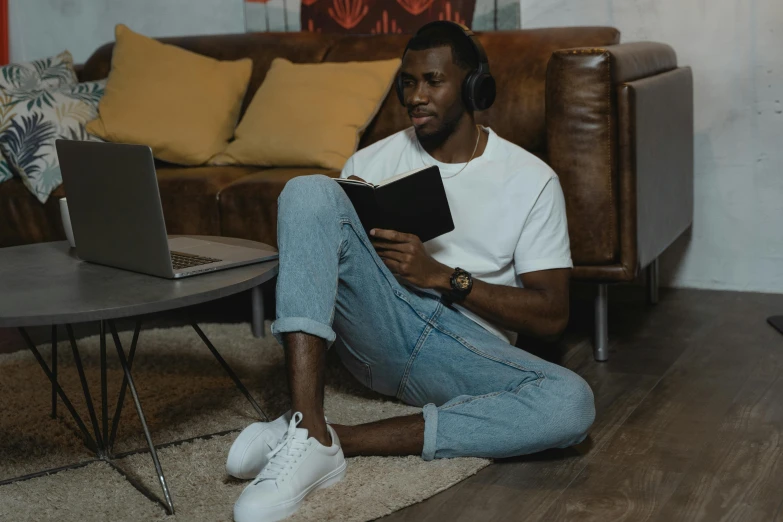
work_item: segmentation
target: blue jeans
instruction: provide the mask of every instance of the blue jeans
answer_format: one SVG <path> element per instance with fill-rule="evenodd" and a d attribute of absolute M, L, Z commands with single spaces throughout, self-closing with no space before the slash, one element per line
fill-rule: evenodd
<path fill-rule="evenodd" d="M 499 458 L 527 454 L 554 447 L 566 447 L 582 441 L 595 418 L 593 392 L 583 379 L 566 368 L 542 360 L 498 338 L 457 311 L 442 304 L 440 298 L 400 284 L 377 255 L 350 202 L 338 184 L 322 174 L 295 178 L 288 182 L 278 200 L 278 244 L 280 253 L 276 313 L 271 333 L 282 343 L 282 333 L 303 332 L 325 339 L 329 347 L 334 345 L 347 369 L 368 388 L 423 408 L 425 427 L 422 457 L 426 459 L 468 456 Z"/>

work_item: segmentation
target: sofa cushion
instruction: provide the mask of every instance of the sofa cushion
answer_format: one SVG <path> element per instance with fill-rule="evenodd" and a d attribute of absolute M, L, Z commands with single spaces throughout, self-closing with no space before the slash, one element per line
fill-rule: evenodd
<path fill-rule="evenodd" d="M 57 55 L 29 62 L 8 64 L 0 67 L 0 90 L 8 92 L 19 92 L 59 88 L 75 84 L 77 80 L 71 53 L 66 50 Z"/>
<path fill-rule="evenodd" d="M 23 184 L 20 178 L 14 178 L 0 184 L 0 248 L 26 244 L 61 240 L 65 239 L 60 216 L 59 203 L 59 198 L 64 197 L 64 192 L 62 184 L 53 192 L 45 204 L 40 203 Z"/>
<path fill-rule="evenodd" d="M 220 195 L 221 235 L 254 240 L 276 246 L 277 228 L 277 199 L 287 182 L 297 176 L 316 174 L 324 174 L 331 177 L 339 177 L 340 172 L 307 168 L 270 168 L 244 177 L 224 188 Z"/>
<path fill-rule="evenodd" d="M 240 179 L 258 171 L 258 167 L 202 167 L 192 168 L 161 165 L 157 168 L 158 183 L 168 234 L 189 234 L 220 235 L 220 210 L 218 200 L 221 190 Z M 59 199 L 65 196 L 64 185 L 60 185 L 51 195 L 45 205 L 33 198 L 20 179 L 16 178 L 0 185 L 0 248 L 31 243 L 61 240 L 65 239 L 60 216 Z"/>
<path fill-rule="evenodd" d="M 220 61 L 165 44 L 135 33 L 123 25 L 118 25 L 116 31 L 117 42 L 105 95 L 99 106 L 99 117 L 88 125 L 89 132 L 109 141 L 149 145 L 155 156 L 164 160 L 184 165 L 199 165 L 225 149 L 238 121 L 241 104 L 246 92 L 252 68 L 251 60 Z"/>
<path fill-rule="evenodd" d="M 223 167 L 211 166 L 192 168 L 170 166 L 157 169 L 158 184 L 168 234 L 187 234 L 220 235 L 220 212 L 218 198 L 221 191 L 234 182 L 258 170 L 256 167 L 222 166 Z"/>
<path fill-rule="evenodd" d="M 3 107 L 2 116 L 0 120 L 0 132 L 4 132 L 10 124 L 9 119 L 9 105 L 13 105 L 35 103 L 39 98 L 42 90 L 66 87 L 76 83 L 77 79 L 70 52 L 64 51 L 58 55 L 30 62 L 8 64 L 0 67 L 0 103 Z M 0 154 L 0 183 L 13 178 L 13 169 L 4 157 Z"/>
<path fill-rule="evenodd" d="M 52 191 L 63 183 L 55 143 L 56 139 L 81 140 L 98 140 L 86 133 L 85 124 L 96 116 L 98 103 L 103 95 L 106 81 L 95 81 L 54 89 L 21 93 L 10 93 L 0 101 L 0 111 L 6 118 L 6 125 L 0 134 L 0 149 L 12 172 L 21 178 L 24 184 L 40 202 L 45 203 Z M 34 100 L 27 102 L 27 96 L 34 96 Z"/>
<path fill-rule="evenodd" d="M 296 64 L 284 59 L 274 60 L 264 82 L 259 89 L 235 132 L 236 139 L 223 152 L 213 159 L 210 163 L 274 166 L 311 166 L 340 170 L 357 148 L 359 136 L 377 112 L 390 89 L 400 64 L 399 57 L 390 60 L 341 63 Z"/>
<path fill-rule="evenodd" d="M 220 60 L 237 60 L 249 57 L 252 61 L 252 72 L 240 113 L 241 117 L 259 87 L 262 83 L 273 59 L 279 57 L 285 58 L 296 63 L 307 63 L 320 62 L 330 46 L 339 36 L 304 32 L 279 34 L 275 33 L 254 33 L 222 35 L 190 36 L 158 39 L 163 43 L 176 46 L 198 54 Z M 116 44 L 108 43 L 96 50 L 86 62 L 80 76 L 81 81 L 92 80 L 108 77 L 111 67 L 112 54 Z"/>

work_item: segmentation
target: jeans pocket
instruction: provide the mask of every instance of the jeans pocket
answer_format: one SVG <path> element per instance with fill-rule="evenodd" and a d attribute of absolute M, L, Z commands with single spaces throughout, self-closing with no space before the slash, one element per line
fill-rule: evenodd
<path fill-rule="evenodd" d="M 354 355 L 342 342 L 338 342 L 335 346 L 342 363 L 348 370 L 360 383 L 369 388 L 372 389 L 372 371 L 371 366 Z"/>

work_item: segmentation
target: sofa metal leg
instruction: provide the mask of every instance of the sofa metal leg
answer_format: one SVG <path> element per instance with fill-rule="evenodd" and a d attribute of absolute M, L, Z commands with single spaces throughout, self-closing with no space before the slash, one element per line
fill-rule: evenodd
<path fill-rule="evenodd" d="M 596 361 L 602 362 L 608 360 L 608 285 L 604 284 L 598 284 L 598 293 L 595 300 L 595 327 L 594 350 L 594 357 Z"/>
<path fill-rule="evenodd" d="M 648 302 L 651 304 L 658 304 L 659 296 L 658 290 L 659 288 L 659 261 L 657 257 L 647 268 L 647 284 Z"/>
<path fill-rule="evenodd" d="M 264 307 L 263 298 L 260 285 L 251 288 L 251 302 L 252 312 L 251 327 L 252 333 L 255 338 L 261 338 L 265 336 L 264 325 Z"/>

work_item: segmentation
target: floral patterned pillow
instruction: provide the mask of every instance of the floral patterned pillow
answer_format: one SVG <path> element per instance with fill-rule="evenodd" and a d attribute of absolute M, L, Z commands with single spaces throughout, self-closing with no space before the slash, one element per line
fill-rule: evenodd
<path fill-rule="evenodd" d="M 86 123 L 96 118 L 98 104 L 104 93 L 106 80 L 87 82 L 60 89 L 19 93 L 14 97 L 0 94 L 0 119 L 3 123 L 3 129 L 0 133 L 0 150 L 14 172 L 21 177 L 24 184 L 43 204 L 49 196 L 62 182 L 55 144 L 55 139 L 102 141 L 96 137 L 88 134 L 85 128 Z"/>
<path fill-rule="evenodd" d="M 0 135 L 4 132 L 10 123 L 8 114 L 15 103 L 32 100 L 29 93 L 37 91 L 69 87 L 77 83 L 77 79 L 73 64 L 72 55 L 67 50 L 55 56 L 26 63 L 11 64 L 0 67 Z M 11 179 L 13 174 L 12 170 L 6 159 L 0 155 L 0 182 Z"/>
<path fill-rule="evenodd" d="M 77 81 L 72 55 L 67 50 L 55 56 L 26 63 L 10 64 L 0 67 L 0 90 L 12 92 L 53 89 L 74 85 Z"/>

